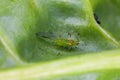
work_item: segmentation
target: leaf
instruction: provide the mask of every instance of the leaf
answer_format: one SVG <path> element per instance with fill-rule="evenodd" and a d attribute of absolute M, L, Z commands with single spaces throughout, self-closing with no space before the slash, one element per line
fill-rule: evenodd
<path fill-rule="evenodd" d="M 0 79 L 21 79 L 39 79 L 39 78 L 51 80 L 49 79 L 73 79 L 75 75 L 78 78 L 85 74 L 85 77 L 90 74 L 90 75 L 97 76 L 97 74 L 101 74 L 97 78 L 102 80 L 106 78 L 108 79 L 113 78 L 119 79 L 119 73 L 117 76 L 113 74 L 116 73 L 115 69 L 119 69 L 120 65 L 119 64 L 119 56 L 120 58 L 119 50 L 115 50 L 107 52 L 102 52 L 101 54 L 101 51 L 110 50 L 114 49 L 119 48 L 120 44 L 119 45 L 119 40 L 114 38 L 111 34 L 101 27 L 101 25 L 97 24 L 94 18 L 94 17 L 90 2 L 87 0 L 73 0 L 75 1 L 67 0 L 23 0 L 25 1 L 17 0 L 5 0 L 3 1 L 1 0 L 0 7 L 2 8 L 0 11 L 0 42 L 1 40 L 0 47 L 0 56 L 2 56 L 0 59 L 0 66 L 1 70 L 0 75 Z M 64 44 L 60 45 L 56 45 L 55 40 L 57 39 L 48 40 L 50 39 L 44 38 L 44 39 L 38 36 L 36 36 L 36 33 L 40 33 L 38 32 L 46 33 L 41 35 L 46 37 L 46 35 L 51 38 L 52 34 L 63 40 Z M 69 40 L 72 39 L 72 41 L 76 41 L 77 39 L 78 38 L 80 42 L 77 46 L 77 48 L 71 47 L 73 48 L 66 48 L 66 46 L 62 47 L 61 46 L 68 43 L 67 41 L 71 41 Z M 97 6 L 97 5 L 100 1 L 96 2 L 92 1 L 93 6 Z M 11 67 L 15 67 L 15 69 L 3 70 L 2 69 L 7 69 Z M 112 77 L 108 76 L 110 75 L 108 74 L 113 75 Z M 67 34 L 71 34 L 70 36 Z M 23 66 L 22 68 L 19 66 Z M 117 53 L 115 54 L 112 53 Z M 114 65 L 112 66 L 109 65 Z M 23 74 L 20 73 L 25 73 Z"/>
<path fill-rule="evenodd" d="M 120 78 L 120 74 L 119 70 L 120 64 L 120 56 L 119 52 L 120 50 L 113 50 L 115 51 L 110 51 L 99 53 L 99 55 L 97 54 L 91 54 L 81 55 L 73 57 L 65 58 L 59 60 L 55 60 L 51 62 L 47 62 L 35 64 L 30 64 L 33 66 L 29 66 L 17 69 L 13 69 L 8 71 L 2 71 L 0 75 L 1 80 L 2 79 L 9 80 L 9 79 L 16 80 L 24 80 L 29 79 L 34 80 L 32 79 L 52 80 L 56 79 L 54 80 L 61 79 L 59 80 L 65 79 L 67 80 L 76 78 L 76 80 L 83 77 L 83 80 L 91 80 L 89 79 L 96 80 L 103 80 L 107 79 L 112 80 L 116 79 L 115 80 Z M 86 77 L 89 76 L 89 78 Z M 21 74 L 22 73 L 24 74 Z M 83 75 L 80 75 L 81 74 Z"/>
<path fill-rule="evenodd" d="M 100 0 L 96 1 L 94 0 L 90 0 L 92 4 L 94 12 L 96 12 L 97 16 L 98 15 L 101 22 L 101 26 L 105 29 L 112 33 L 113 36 L 119 41 L 120 40 L 120 36 L 118 35 L 120 31 L 119 32 L 120 28 L 119 26 L 120 26 L 119 22 L 120 20 L 120 16 L 119 18 L 120 14 L 120 9 L 119 11 L 120 4 L 119 6 L 120 2 L 119 0 L 110 0 L 112 1 L 106 0 L 102 1 Z"/>

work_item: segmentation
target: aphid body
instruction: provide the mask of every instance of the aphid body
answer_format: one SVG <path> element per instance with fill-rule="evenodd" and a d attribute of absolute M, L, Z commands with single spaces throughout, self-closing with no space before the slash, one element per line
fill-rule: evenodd
<path fill-rule="evenodd" d="M 56 45 L 64 47 L 73 47 L 78 45 L 79 43 L 79 41 L 77 41 L 70 39 L 61 39 L 59 38 L 55 40 Z"/>
<path fill-rule="evenodd" d="M 70 35 L 70 33 L 67 34 L 70 36 L 70 38 L 65 38 L 57 37 L 52 33 L 53 34 L 49 33 L 44 33 L 46 32 L 42 33 L 44 32 L 40 32 L 35 34 L 40 38 L 48 39 L 53 40 L 51 41 L 55 43 L 55 45 L 62 47 L 72 47 L 77 46 L 80 42 L 71 38 L 71 33 Z"/>

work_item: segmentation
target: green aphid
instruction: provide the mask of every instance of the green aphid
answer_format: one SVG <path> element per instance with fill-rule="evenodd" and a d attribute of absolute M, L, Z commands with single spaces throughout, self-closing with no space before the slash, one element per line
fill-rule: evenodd
<path fill-rule="evenodd" d="M 56 37 L 56 35 L 52 33 L 46 33 L 40 32 L 36 34 L 38 35 L 36 36 L 43 38 L 51 39 L 57 46 L 64 47 L 69 47 L 67 48 L 71 47 L 69 48 L 74 47 L 76 47 L 80 42 L 71 38 L 71 33 L 70 35 L 70 33 L 67 34 L 70 36 L 70 38 L 64 39 L 66 38 Z"/>
<path fill-rule="evenodd" d="M 59 38 L 55 40 L 55 44 L 62 47 L 72 47 L 76 46 L 81 42 L 70 39 L 63 39 Z"/>

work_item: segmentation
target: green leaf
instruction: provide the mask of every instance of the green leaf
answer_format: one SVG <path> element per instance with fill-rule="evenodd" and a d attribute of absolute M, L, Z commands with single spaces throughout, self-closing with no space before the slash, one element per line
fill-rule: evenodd
<path fill-rule="evenodd" d="M 51 62 L 45 62 L 38 64 L 31 64 L 31 66 L 29 66 L 17 69 L 13 69 L 8 71 L 2 71 L 0 74 L 0 78 L 3 79 L 7 80 L 11 79 L 16 80 L 23 80 L 30 79 L 32 80 L 37 78 L 38 79 L 43 79 L 54 80 L 60 79 L 60 80 L 64 79 L 68 79 L 67 80 L 76 78 L 76 80 L 83 76 L 87 78 L 87 74 L 88 76 L 92 76 L 87 79 L 82 79 L 84 80 L 88 80 L 95 77 L 96 78 L 91 80 L 104 80 L 106 79 L 113 80 L 118 78 L 119 79 L 120 74 L 119 70 L 120 64 L 120 58 L 119 54 L 120 50 L 113 50 L 115 51 L 110 51 L 97 54 L 91 54 L 81 55 L 73 57 L 65 58 L 59 60 L 55 60 Z M 80 75 L 81 74 L 83 75 Z"/>
<path fill-rule="evenodd" d="M 67 80 L 80 79 L 87 80 L 90 78 L 94 80 L 107 80 L 105 79 L 111 80 L 115 79 L 115 80 L 119 79 L 120 74 L 119 69 L 120 50 L 112 50 L 120 47 L 119 42 L 119 36 L 115 37 L 117 32 L 112 27 L 107 28 L 112 25 L 105 23 L 105 18 L 100 17 L 102 24 L 99 25 L 94 18 L 93 11 L 97 12 L 101 11 L 105 9 L 100 9 L 97 11 L 97 9 L 100 3 L 103 7 L 104 6 L 102 1 L 90 0 L 91 2 L 90 4 L 89 0 L 22 0 L 24 1 L 18 0 L 3 0 L 5 1 L 0 0 L 0 8 L 1 6 L 0 13 L 0 79 L 8 80 L 11 79 L 20 80 L 29 79 L 33 80 L 34 79 L 43 79 L 54 80 L 58 79 L 63 80 L 63 79 Z M 119 6 L 117 2 L 104 0 L 109 4 L 113 3 L 115 5 Z M 79 40 L 79 44 L 73 43 Z M 117 29 L 118 30 L 119 25 L 116 23 Z M 113 17 L 112 12 L 111 13 L 111 18 Z M 70 44 L 74 44 L 71 48 Z M 109 9 L 112 7 L 108 5 Z M 118 8 L 114 8 L 117 10 L 118 12 Z M 110 31 L 111 28 L 113 32 Z M 114 35 L 114 30 L 116 33 Z M 111 50 L 107 52 L 106 50 Z M 109 20 L 112 21 L 112 19 Z M 91 6 L 92 3 L 92 7 Z"/>
<path fill-rule="evenodd" d="M 119 29 L 120 31 L 120 27 L 118 26 L 120 26 L 119 21 L 120 23 L 120 16 L 119 18 L 120 14 L 120 9 L 119 11 L 120 4 L 119 6 L 120 2 L 119 0 L 103 0 L 105 1 L 97 0 L 99 1 L 93 0 L 89 0 L 91 1 L 94 12 L 98 15 L 101 22 L 101 26 L 105 29 L 106 29 L 110 32 L 111 32 L 113 36 L 117 39 L 118 39 L 119 42 L 120 40 L 120 35 L 117 35 L 120 33 Z"/>

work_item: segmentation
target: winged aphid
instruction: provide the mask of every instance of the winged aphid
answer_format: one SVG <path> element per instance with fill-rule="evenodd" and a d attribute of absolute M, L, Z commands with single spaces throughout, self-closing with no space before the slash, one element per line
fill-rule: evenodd
<path fill-rule="evenodd" d="M 58 38 L 55 34 L 47 32 L 39 32 L 35 34 L 37 35 L 37 36 L 41 38 L 47 38 L 52 40 L 57 46 L 64 47 L 69 47 L 67 48 L 72 47 L 78 46 L 77 45 L 81 42 L 78 40 L 72 39 L 71 36 L 72 36 L 71 33 L 68 33 L 69 38 L 59 37 Z"/>

